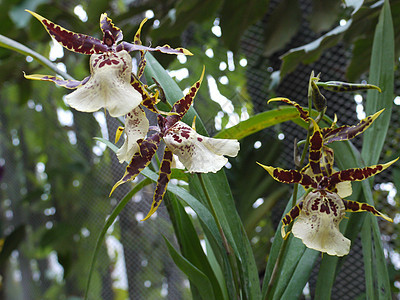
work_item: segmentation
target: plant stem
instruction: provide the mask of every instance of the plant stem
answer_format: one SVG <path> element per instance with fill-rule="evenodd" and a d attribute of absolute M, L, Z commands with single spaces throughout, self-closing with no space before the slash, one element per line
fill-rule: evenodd
<path fill-rule="evenodd" d="M 73 80 L 73 77 L 71 76 L 67 73 L 59 69 L 58 68 L 55 64 L 43 56 L 33 50 L 18 42 L 6 37 L 2 35 L 0 35 L 0 47 L 3 47 L 14 51 L 26 56 L 30 56 L 36 60 L 42 65 L 57 73 L 62 76 L 66 79 Z"/>
<path fill-rule="evenodd" d="M 218 218 L 210 197 L 201 174 L 197 173 L 199 180 L 205 196 L 212 215 L 215 221 L 222 239 L 222 242 L 226 252 L 231 269 L 234 281 L 234 285 L 236 290 L 236 294 L 239 300 L 240 290 L 240 281 L 238 277 L 237 269 L 237 265 L 235 257 L 231 247 L 228 242 L 225 235 L 221 224 Z"/>
<path fill-rule="evenodd" d="M 275 292 L 276 287 L 275 282 L 279 281 L 280 274 L 279 270 L 281 269 L 283 261 L 282 259 L 284 256 L 288 244 L 289 238 L 283 239 L 283 241 L 274 266 L 264 299 L 267 300 L 272 299 Z M 308 125 L 307 136 L 302 154 L 300 160 L 299 165 L 295 167 L 297 171 L 300 171 L 306 156 L 310 141 L 312 130 L 311 125 L 313 121 L 310 120 Z M 311 80 L 313 80 L 314 74 L 313 72 L 311 73 L 308 91 L 308 109 L 310 118 L 311 120 L 312 102 L 312 97 Z M 296 205 L 298 189 L 298 182 L 294 186 L 292 200 L 292 208 Z M 323 110 L 316 119 L 319 121 L 323 118 L 324 114 Z M 288 233 L 290 232 L 293 226 L 293 222 L 288 225 Z"/>

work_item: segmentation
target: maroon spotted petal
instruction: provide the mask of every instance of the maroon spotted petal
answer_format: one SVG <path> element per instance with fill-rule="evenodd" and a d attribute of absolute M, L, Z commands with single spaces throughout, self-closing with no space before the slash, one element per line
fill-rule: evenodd
<path fill-rule="evenodd" d="M 157 150 L 161 140 L 161 136 L 160 133 L 156 133 L 142 141 L 139 145 L 139 152 L 135 153 L 126 169 L 126 170 L 122 178 L 115 184 L 110 193 L 110 196 L 116 188 L 120 185 L 126 182 L 133 180 L 151 161 Z"/>
<path fill-rule="evenodd" d="M 141 221 L 143 221 L 149 218 L 158 208 L 161 203 L 167 188 L 167 186 L 170 180 L 171 174 L 171 167 L 173 156 L 173 152 L 166 147 L 164 153 L 163 159 L 160 168 L 159 173 L 159 177 L 157 183 L 156 189 L 153 197 L 153 201 L 149 212 L 146 217 Z"/>
<path fill-rule="evenodd" d="M 84 54 L 90 55 L 96 53 L 102 53 L 108 51 L 109 49 L 102 41 L 96 38 L 83 34 L 75 33 L 64 28 L 56 24 L 34 12 L 26 10 L 39 20 L 45 28 L 49 34 L 51 36 L 64 47 L 71 51 L 79 53 Z"/>
<path fill-rule="evenodd" d="M 26 75 L 24 73 L 24 77 L 27 79 L 35 80 L 48 81 L 52 82 L 60 86 L 70 89 L 75 89 L 82 85 L 83 85 L 89 80 L 90 76 L 88 76 L 81 81 L 73 80 L 65 80 L 61 78 L 55 76 L 49 75 L 42 75 L 38 74 Z"/>
<path fill-rule="evenodd" d="M 323 140 L 321 132 L 316 122 L 312 120 L 312 121 L 314 125 L 314 131 L 310 139 L 309 158 L 309 163 L 312 171 L 317 181 L 319 181 L 322 177 L 322 172 L 320 162 L 322 154 L 321 152 L 323 144 Z"/>
<path fill-rule="evenodd" d="M 113 24 L 111 19 L 107 17 L 107 13 L 103 13 L 100 17 L 100 27 L 103 33 L 103 43 L 110 47 L 114 45 L 123 39 L 123 35 L 121 29 L 116 26 Z"/>
<path fill-rule="evenodd" d="M 330 190 L 334 188 L 339 182 L 350 181 L 361 181 L 365 179 L 375 175 L 381 172 L 387 168 L 392 164 L 398 160 L 398 157 L 396 159 L 384 164 L 380 164 L 362 168 L 353 168 L 340 171 L 332 174 L 329 179 L 328 188 Z"/>
<path fill-rule="evenodd" d="M 182 120 L 183 116 L 186 114 L 193 102 L 194 97 L 196 96 L 197 92 L 199 89 L 204 76 L 204 72 L 205 71 L 204 67 L 201 76 L 199 80 L 193 84 L 188 93 L 174 104 L 170 112 L 177 113 L 176 115 L 171 115 L 167 117 L 168 121 L 168 124 L 172 126 L 172 125 L 181 120 Z"/>
<path fill-rule="evenodd" d="M 345 125 L 334 129 L 330 128 L 326 128 L 323 132 L 324 140 L 324 144 L 326 144 L 337 141 L 342 141 L 351 139 L 360 134 L 364 132 L 374 121 L 383 111 L 382 109 L 373 115 L 367 117 L 362 120 L 356 125 L 351 126 Z"/>

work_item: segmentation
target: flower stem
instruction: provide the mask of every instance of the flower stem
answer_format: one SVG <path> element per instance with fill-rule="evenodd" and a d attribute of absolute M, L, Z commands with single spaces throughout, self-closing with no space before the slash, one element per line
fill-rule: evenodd
<path fill-rule="evenodd" d="M 232 272 L 237 297 L 239 300 L 240 290 L 240 281 L 238 275 L 237 268 L 238 268 L 234 254 L 231 247 L 228 242 L 225 235 L 221 224 L 217 216 L 215 209 L 213 205 L 209 194 L 207 190 L 203 179 L 201 174 L 197 173 L 198 177 L 209 207 L 211 213 L 215 221 L 222 239 L 223 246 L 226 252 L 228 259 L 229 264 Z"/>
<path fill-rule="evenodd" d="M 284 256 L 288 244 L 289 238 L 283 239 L 283 241 L 274 266 L 264 299 L 265 300 L 272 299 L 275 292 L 276 287 L 276 283 L 279 279 L 281 273 L 277 270 L 281 270 Z M 301 157 L 299 163 L 296 167 L 296 171 L 300 171 L 304 162 L 307 152 L 309 146 L 312 129 L 311 127 L 312 121 L 310 120 L 308 124 L 307 136 Z M 312 96 L 311 81 L 314 77 L 313 71 L 310 78 L 308 93 L 308 105 L 309 115 L 311 119 L 312 104 Z M 298 182 L 294 186 L 292 198 L 292 208 L 296 205 L 298 189 Z M 322 111 L 317 118 L 319 120 L 323 119 L 324 111 Z M 293 226 L 293 222 L 288 225 L 288 233 L 290 232 Z"/>

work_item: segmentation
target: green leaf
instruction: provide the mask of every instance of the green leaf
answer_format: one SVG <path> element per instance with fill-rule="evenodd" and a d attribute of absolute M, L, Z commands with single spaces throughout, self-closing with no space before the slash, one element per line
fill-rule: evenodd
<path fill-rule="evenodd" d="M 4 242 L 1 248 L 0 253 L 0 268 L 3 269 L 5 264 L 13 251 L 18 248 L 18 247 L 23 240 L 24 240 L 26 232 L 26 227 L 25 225 L 21 225 L 16 228 L 8 235 L 5 237 Z"/>
<path fill-rule="evenodd" d="M 157 29 L 153 30 L 152 37 L 157 40 L 170 38 L 178 36 L 186 29 L 191 22 L 201 22 L 208 19 L 212 18 L 221 5 L 223 0 L 193 0 L 191 1 L 178 1 L 177 5 L 169 11 L 166 17 L 161 20 L 160 25 Z"/>
<path fill-rule="evenodd" d="M 326 1 L 312 0 L 312 12 L 309 17 L 310 27 L 314 32 L 322 32 L 331 29 L 334 24 L 338 19 L 341 6 L 339 1 Z"/>
<path fill-rule="evenodd" d="M 168 193 L 165 197 L 171 201 L 168 202 L 172 205 L 168 209 L 171 221 L 173 222 L 178 242 L 181 248 L 182 256 L 186 259 L 209 279 L 216 299 L 224 299 L 217 279 L 204 252 L 195 228 L 190 218 L 186 212 L 183 206 L 176 198 L 174 194 Z M 186 272 L 182 268 L 182 271 Z"/>
<path fill-rule="evenodd" d="M 318 59 L 324 50 L 329 48 L 337 44 L 341 40 L 342 36 L 350 26 L 353 20 L 349 20 L 344 26 L 339 26 L 333 29 L 316 40 L 310 43 L 300 47 L 294 48 L 290 50 L 281 57 L 282 61 L 281 72 L 281 79 L 287 74 L 295 70 L 299 63 L 308 64 L 313 62 Z"/>
<path fill-rule="evenodd" d="M 216 299 L 214 295 L 212 286 L 209 278 L 201 271 L 188 260 L 175 250 L 175 249 L 168 240 L 164 237 L 166 243 L 170 254 L 175 263 L 188 277 L 192 283 L 196 286 L 198 291 L 200 294 L 202 299 L 206 300 L 211 299 Z"/>
<path fill-rule="evenodd" d="M 285 0 L 280 2 L 276 9 L 273 11 L 271 16 L 268 20 L 264 34 L 264 55 L 269 56 L 278 50 L 282 49 L 292 38 L 296 33 L 299 29 L 302 19 L 302 15 L 298 0 Z M 283 23 L 282 20 L 286 20 Z"/>
<path fill-rule="evenodd" d="M 386 136 L 390 121 L 393 103 L 394 75 L 394 35 L 393 24 L 389 1 L 386 0 L 381 10 L 378 23 L 376 27 L 372 51 L 369 82 L 378 86 L 383 90 L 380 94 L 376 91 L 368 91 L 365 111 L 368 115 L 385 107 L 385 110 L 364 135 L 361 155 L 367 165 L 373 165 L 378 162 Z M 367 288 L 367 298 L 374 299 L 376 290 L 378 299 L 388 299 L 390 296 L 390 282 L 380 234 L 378 224 L 376 218 L 368 219 L 364 226 L 362 237 L 366 282 L 370 286 L 372 282 L 375 288 Z M 363 192 L 367 203 L 373 205 L 374 203 L 370 186 L 372 180 L 362 182 Z M 374 244 L 371 243 L 371 237 L 367 235 L 372 229 Z"/>
<path fill-rule="evenodd" d="M 283 122 L 299 118 L 298 115 L 298 111 L 293 107 L 284 106 L 279 108 L 263 112 L 249 118 L 232 127 L 223 130 L 218 133 L 213 137 L 218 138 L 242 139 L 248 136 L 266 128 Z"/>
<path fill-rule="evenodd" d="M 229 1 L 225 1 L 221 11 L 221 15 L 220 20 L 221 20 L 222 38 L 227 48 L 235 52 L 238 50 L 240 38 L 248 27 L 256 22 L 265 15 L 269 5 L 269 0 L 250 0 L 246 1 L 236 0 L 231 0 Z"/>
<path fill-rule="evenodd" d="M 88 299 L 88 294 L 93 273 L 96 262 L 97 257 L 99 253 L 101 247 L 104 241 L 105 236 L 108 229 L 113 223 L 119 214 L 126 205 L 132 198 L 135 194 L 145 186 L 151 183 L 151 180 L 146 178 L 137 184 L 135 186 L 130 192 L 125 195 L 125 196 L 118 204 L 114 209 L 104 225 L 98 237 L 91 261 L 89 273 L 87 281 L 86 289 L 85 294 L 85 300 Z"/>
<path fill-rule="evenodd" d="M 49 69 L 62 76 L 66 79 L 74 80 L 74 78 L 70 76 L 70 75 L 59 69 L 56 65 L 46 58 L 38 53 L 20 43 L 15 41 L 0 34 L 0 47 L 4 47 L 4 48 L 12 50 L 21 54 L 25 56 L 30 56 L 34 59 L 38 61 L 40 64 Z"/>
<path fill-rule="evenodd" d="M 383 93 L 372 90 L 368 91 L 365 109 L 367 115 L 372 114 L 384 108 L 385 110 L 382 114 L 371 126 L 364 135 L 362 152 L 361 153 L 366 165 L 375 165 L 378 161 L 385 139 L 391 116 L 393 101 L 394 79 L 394 36 L 393 25 L 389 2 L 387 0 L 382 8 L 376 29 L 374 39 L 371 59 L 369 83 L 379 86 Z"/>

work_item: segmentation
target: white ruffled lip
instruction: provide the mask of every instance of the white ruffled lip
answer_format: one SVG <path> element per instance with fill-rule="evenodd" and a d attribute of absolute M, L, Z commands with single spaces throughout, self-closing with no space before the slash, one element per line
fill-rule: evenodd
<path fill-rule="evenodd" d="M 144 139 L 149 129 L 149 122 L 142 108 L 138 106 L 129 113 L 127 114 L 125 122 L 125 133 L 126 137 L 124 143 L 120 149 L 119 149 L 116 154 L 121 164 L 125 161 L 129 163 L 135 153 L 139 151 L 139 146 L 137 140 Z"/>
<path fill-rule="evenodd" d="M 107 109 L 112 117 L 117 117 L 127 114 L 141 103 L 142 98 L 140 93 L 131 86 L 132 58 L 125 50 L 115 53 L 110 52 L 102 54 L 93 54 L 90 59 L 90 64 L 91 76 L 87 83 L 79 87 L 73 92 L 65 97 L 67 104 L 79 111 L 88 112 L 93 112 L 103 108 Z"/>
<path fill-rule="evenodd" d="M 196 131 L 186 124 L 179 121 L 170 128 L 166 133 L 164 137 L 164 140 L 167 146 L 179 159 L 189 172 L 198 172 L 202 173 L 215 172 L 219 171 L 229 160 L 223 156 L 225 155 L 233 157 L 236 156 L 240 148 L 240 144 L 237 140 L 223 139 L 217 139 L 206 137 L 199 135 Z"/>
<path fill-rule="evenodd" d="M 325 191 L 317 191 L 310 192 L 303 201 L 303 207 L 293 226 L 292 231 L 293 235 L 301 240 L 309 248 L 332 255 L 341 256 L 347 255 L 350 250 L 350 240 L 343 236 L 339 229 L 339 224 L 345 215 L 345 208 L 342 199 L 336 193 Z"/>

